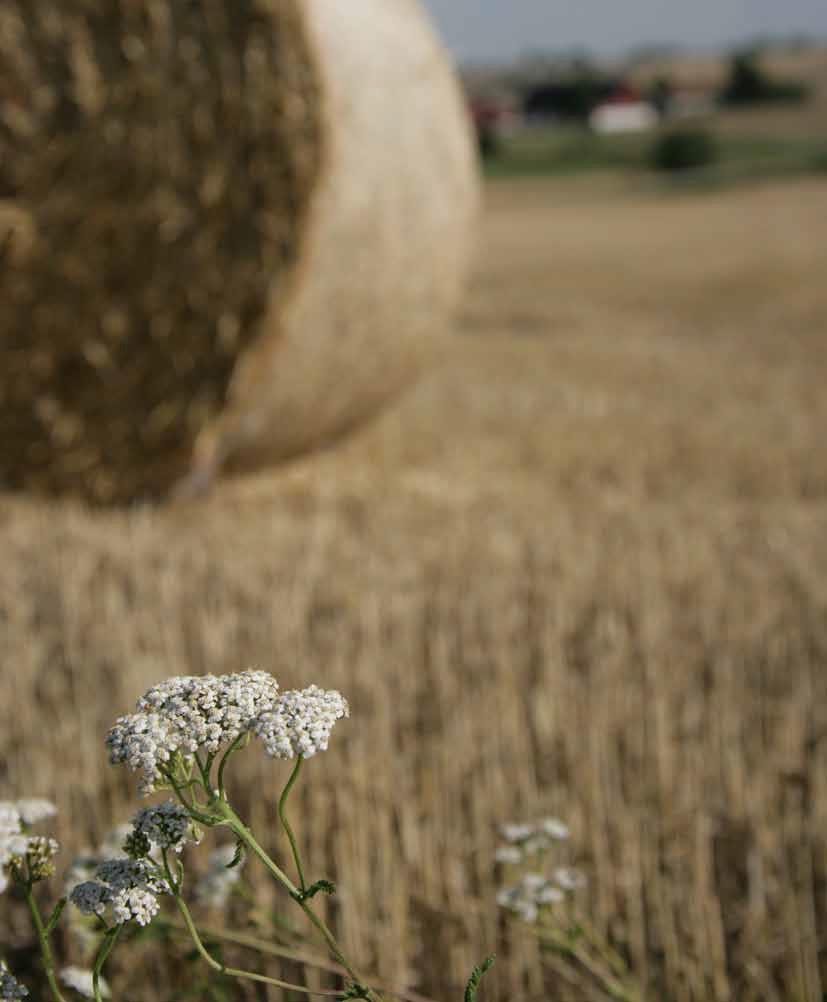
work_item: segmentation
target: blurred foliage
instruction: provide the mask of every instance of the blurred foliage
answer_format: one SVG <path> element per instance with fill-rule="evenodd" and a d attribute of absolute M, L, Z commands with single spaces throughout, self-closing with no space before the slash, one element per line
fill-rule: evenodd
<path fill-rule="evenodd" d="M 739 51 L 732 58 L 729 80 L 721 95 L 721 101 L 725 104 L 733 106 L 747 106 L 775 102 L 802 102 L 810 95 L 809 88 L 803 82 L 795 80 L 776 80 L 761 67 L 756 51 Z"/>
<path fill-rule="evenodd" d="M 666 132 L 659 136 L 652 149 L 651 162 L 656 169 L 663 171 L 675 171 L 708 167 L 719 159 L 719 150 L 715 138 L 708 130 L 699 128 L 684 128 Z"/>

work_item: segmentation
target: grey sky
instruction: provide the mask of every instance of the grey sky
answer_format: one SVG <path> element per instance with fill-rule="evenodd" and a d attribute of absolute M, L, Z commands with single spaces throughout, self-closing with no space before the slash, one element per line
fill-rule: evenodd
<path fill-rule="evenodd" d="M 762 35 L 790 35 L 801 32 L 827 37 L 827 0 L 424 0 L 441 30 L 443 37 L 460 59 L 505 61 L 527 51 L 557 50 L 580 46 L 600 52 L 620 52 L 643 43 L 666 42 L 706 47 Z"/>

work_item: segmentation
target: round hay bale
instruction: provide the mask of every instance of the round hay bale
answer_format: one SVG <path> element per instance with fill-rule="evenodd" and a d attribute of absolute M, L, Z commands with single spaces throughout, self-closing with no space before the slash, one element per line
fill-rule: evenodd
<path fill-rule="evenodd" d="M 476 194 L 472 144 L 450 65 L 417 5 L 411 0 L 106 0 L 7 0 L 0 11 L 0 404 L 0 486 L 112 504 L 164 497 L 177 485 L 187 491 L 206 484 L 221 468 L 248 469 L 298 454 L 328 441 L 372 414 L 415 376 L 440 339 L 460 288 Z"/>

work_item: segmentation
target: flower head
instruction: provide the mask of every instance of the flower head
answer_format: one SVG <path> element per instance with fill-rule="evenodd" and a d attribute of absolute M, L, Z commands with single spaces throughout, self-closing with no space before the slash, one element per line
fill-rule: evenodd
<path fill-rule="evenodd" d="M 111 907 L 114 919 L 119 923 L 134 921 L 141 925 L 147 925 L 159 909 L 158 895 L 169 890 L 167 883 L 155 873 L 151 865 L 146 860 L 111 859 L 103 862 L 96 869 L 96 880 L 83 882 L 71 891 L 69 898 L 83 914 L 103 916 L 107 907 Z"/>
<path fill-rule="evenodd" d="M 30 878 L 34 881 L 39 881 L 54 875 L 55 867 L 53 860 L 59 851 L 59 844 L 54 838 L 41 836 L 26 836 L 25 858 Z"/>
<path fill-rule="evenodd" d="M 165 768 L 177 754 L 189 760 L 199 749 L 212 754 L 252 729 L 257 718 L 275 706 L 278 696 L 278 684 L 273 676 L 261 671 L 247 671 L 229 675 L 179 676 L 168 679 L 151 688 L 137 703 L 137 713 L 117 719 L 107 738 L 111 764 L 127 764 L 131 770 L 142 773 L 142 792 L 151 792 L 156 786 Z"/>
<path fill-rule="evenodd" d="M 556 883 L 565 891 L 574 891 L 586 886 L 586 878 L 582 872 L 570 867 L 559 867 L 554 870 L 553 876 Z"/>
<path fill-rule="evenodd" d="M 26 825 L 34 825 L 42 821 L 55 816 L 57 813 L 57 807 L 49 800 L 42 798 L 28 798 L 16 801 L 15 805 L 22 821 Z"/>
<path fill-rule="evenodd" d="M 523 859 L 523 853 L 519 846 L 512 845 L 498 847 L 495 851 L 494 857 L 496 862 L 504 864 L 519 864 Z"/>
<path fill-rule="evenodd" d="M 299 756 L 308 758 L 319 752 L 327 749 L 331 732 L 337 720 L 349 716 L 348 704 L 341 694 L 334 690 L 323 690 L 314 684 L 305 689 L 285 692 L 273 709 L 260 715 L 255 725 L 255 733 L 263 740 L 266 753 L 274 758 L 289 759 Z"/>
<path fill-rule="evenodd" d="M 68 966 L 61 969 L 60 974 L 61 979 L 64 984 L 86 998 L 94 999 L 93 976 L 92 971 L 74 966 Z M 100 995 L 104 998 L 110 997 L 110 989 L 102 976 L 99 980 Z"/>

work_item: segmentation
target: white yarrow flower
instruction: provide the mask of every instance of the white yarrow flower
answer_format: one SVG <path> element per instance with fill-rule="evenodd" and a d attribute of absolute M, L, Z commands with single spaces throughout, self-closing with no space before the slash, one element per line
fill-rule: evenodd
<path fill-rule="evenodd" d="M 269 756 L 280 759 L 291 759 L 298 756 L 308 758 L 320 751 L 327 750 L 331 732 L 337 720 L 349 716 L 348 704 L 341 694 L 334 690 L 323 690 L 317 686 L 312 685 L 303 690 L 294 690 L 283 693 L 275 707 L 258 718 L 254 732 L 263 740 L 266 752 Z"/>
<path fill-rule="evenodd" d="M 586 883 L 586 879 L 583 873 L 571 867 L 560 867 L 554 870 L 554 879 L 559 886 L 567 891 L 574 891 L 583 887 Z"/>
<path fill-rule="evenodd" d="M 114 919 L 119 923 L 134 921 L 141 926 L 147 926 L 159 910 L 159 904 L 156 895 L 146 888 L 138 887 L 120 889 L 113 897 L 111 901 Z"/>
<path fill-rule="evenodd" d="M 107 736 L 111 764 L 125 764 L 132 770 L 143 774 L 141 792 L 151 792 L 161 778 L 161 771 L 177 753 L 189 761 L 198 750 L 212 754 L 252 729 L 259 716 L 275 707 L 278 697 L 278 684 L 272 675 L 259 671 L 247 671 L 230 675 L 180 676 L 168 679 L 151 688 L 137 703 L 137 713 L 119 718 Z"/>
<path fill-rule="evenodd" d="M 67 986 L 86 998 L 94 999 L 93 976 L 92 971 L 74 966 L 66 966 L 60 972 L 61 981 Z M 110 989 L 103 977 L 99 977 L 99 984 L 100 991 L 103 998 L 110 998 Z"/>
<path fill-rule="evenodd" d="M 537 891 L 535 898 L 537 904 L 545 905 L 558 903 L 564 899 L 565 895 L 561 889 L 550 884 L 548 884 Z"/>
<path fill-rule="evenodd" d="M 549 837 L 556 840 L 567 840 L 570 836 L 570 829 L 565 823 L 558 819 L 553 817 L 545 818 L 541 823 L 541 830 Z"/>
<path fill-rule="evenodd" d="M 523 854 L 520 848 L 516 845 L 499 847 L 495 851 L 494 857 L 496 862 L 504 864 L 519 864 L 523 858 Z"/>
<path fill-rule="evenodd" d="M 57 813 L 57 807 L 49 800 L 42 798 L 29 798 L 16 801 L 15 805 L 23 823 L 27 825 L 34 825 L 42 821 L 55 816 Z"/>
<path fill-rule="evenodd" d="M 73 889 L 68 898 L 84 915 L 96 914 L 102 916 L 107 908 L 111 906 L 114 919 L 118 922 L 136 921 L 140 925 L 147 925 L 159 910 L 157 896 L 169 890 L 167 883 L 154 873 L 150 864 L 146 860 L 112 859 L 103 862 L 97 867 L 96 874 L 97 880 L 84 882 Z"/>
<path fill-rule="evenodd" d="M 529 838 L 534 833 L 535 829 L 533 825 L 524 823 L 505 823 L 500 826 L 500 830 L 505 840 L 511 843 L 515 843 L 522 842 Z"/>

